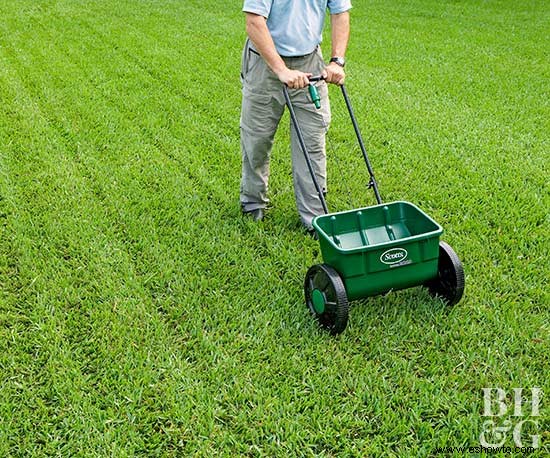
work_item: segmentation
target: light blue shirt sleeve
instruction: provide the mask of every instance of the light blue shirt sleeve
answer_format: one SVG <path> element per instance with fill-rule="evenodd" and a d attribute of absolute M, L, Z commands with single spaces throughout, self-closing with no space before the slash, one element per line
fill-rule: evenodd
<path fill-rule="evenodd" d="M 327 5 L 329 10 L 330 14 L 336 14 L 345 13 L 345 12 L 350 10 L 351 8 L 351 0 L 329 0 Z"/>
<path fill-rule="evenodd" d="M 350 0 L 329 0 L 327 5 L 329 10 L 330 14 L 339 14 L 347 11 L 351 9 L 352 5 Z"/>
<path fill-rule="evenodd" d="M 242 11 L 257 14 L 262 16 L 268 18 L 272 6 L 273 0 L 245 0 L 244 5 Z"/>

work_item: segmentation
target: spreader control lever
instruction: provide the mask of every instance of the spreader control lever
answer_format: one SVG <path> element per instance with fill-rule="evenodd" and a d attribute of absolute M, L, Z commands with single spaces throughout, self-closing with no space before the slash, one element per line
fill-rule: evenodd
<path fill-rule="evenodd" d="M 311 99 L 317 109 L 321 109 L 321 99 L 316 86 L 312 83 L 323 80 L 325 79 L 323 75 L 318 75 L 320 76 L 313 76 L 309 78 L 309 83 L 308 88 Z"/>

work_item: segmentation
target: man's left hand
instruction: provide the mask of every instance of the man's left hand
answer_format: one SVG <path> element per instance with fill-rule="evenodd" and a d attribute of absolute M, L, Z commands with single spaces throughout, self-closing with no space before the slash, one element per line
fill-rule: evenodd
<path fill-rule="evenodd" d="M 327 83 L 330 83 L 338 85 L 343 85 L 345 78 L 345 72 L 343 68 L 334 62 L 332 62 L 326 66 L 323 72 L 323 75 Z"/>

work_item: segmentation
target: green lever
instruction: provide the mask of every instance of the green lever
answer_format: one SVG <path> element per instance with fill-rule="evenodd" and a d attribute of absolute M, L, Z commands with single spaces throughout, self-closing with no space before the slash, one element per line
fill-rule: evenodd
<path fill-rule="evenodd" d="M 317 88 L 313 83 L 309 83 L 309 93 L 311 97 L 312 101 L 315 105 L 316 108 L 320 110 L 321 106 L 320 100 L 321 101 Z"/>

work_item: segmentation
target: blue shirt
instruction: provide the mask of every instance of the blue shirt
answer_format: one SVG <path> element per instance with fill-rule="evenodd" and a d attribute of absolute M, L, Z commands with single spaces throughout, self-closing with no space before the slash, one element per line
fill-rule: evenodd
<path fill-rule="evenodd" d="M 331 15 L 345 12 L 351 9 L 351 0 L 244 0 L 243 11 L 260 15 L 267 19 L 267 25 L 275 44 L 278 53 L 282 56 L 301 56 L 313 52 L 322 41 L 322 34 L 327 7 Z"/>

